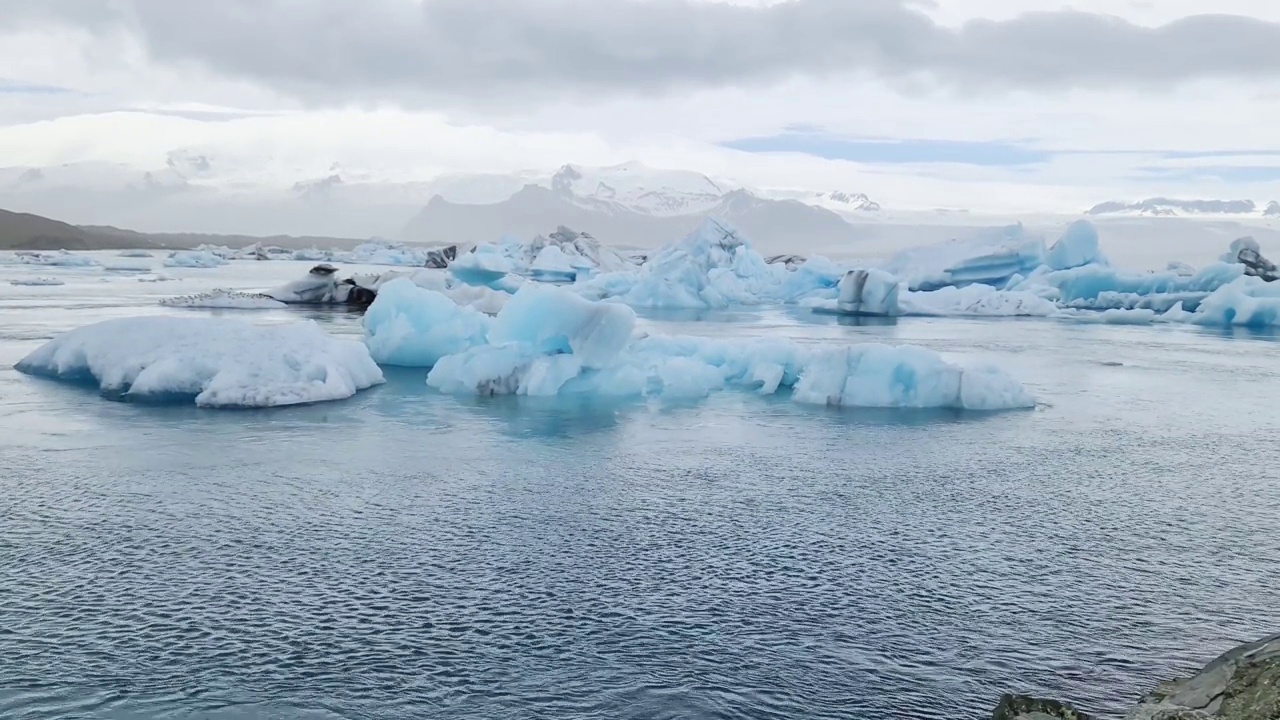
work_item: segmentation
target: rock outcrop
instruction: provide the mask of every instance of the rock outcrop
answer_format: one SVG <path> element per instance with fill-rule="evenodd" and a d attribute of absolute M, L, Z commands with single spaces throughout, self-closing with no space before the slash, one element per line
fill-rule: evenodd
<path fill-rule="evenodd" d="M 1125 720 L 1280 720 L 1280 633 L 1233 649 L 1214 660 L 1192 677 L 1164 682 L 1144 698 L 1124 716 Z M 993 715 L 993 720 L 1094 720 L 1091 716 L 1060 702 L 1017 695 L 1007 695 L 1002 698 Z"/>

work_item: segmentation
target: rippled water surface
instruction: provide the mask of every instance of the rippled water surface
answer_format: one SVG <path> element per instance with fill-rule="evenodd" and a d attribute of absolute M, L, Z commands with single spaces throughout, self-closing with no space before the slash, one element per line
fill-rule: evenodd
<path fill-rule="evenodd" d="M 91 389 L 20 376 L 11 365 L 58 331 L 104 318 L 183 311 L 155 306 L 158 297 L 214 287 L 263 288 L 306 270 L 290 263 L 245 263 L 215 270 L 166 271 L 178 279 L 152 284 L 95 270 L 0 270 L 0 718 L 979 718 L 1006 689 L 1069 697 L 1087 708 L 1113 713 L 1159 679 L 1190 670 L 1231 645 L 1276 631 L 1280 617 L 1280 484 L 1276 464 L 1280 370 L 1274 336 L 1219 334 L 1185 327 L 1114 327 L 1045 321 L 904 320 L 894 325 L 856 326 L 782 310 L 647 318 L 648 330 L 783 337 L 822 343 L 880 340 L 927 345 L 955 357 L 989 357 L 1022 379 L 1042 400 L 1036 411 L 993 414 L 834 411 L 730 392 L 693 405 L 591 405 L 509 398 L 463 399 L 438 395 L 424 386 L 425 371 L 392 371 L 387 384 L 345 402 L 270 411 L 212 411 L 108 402 Z M 358 318 L 344 313 L 311 313 L 334 332 L 358 334 Z M 35 274 L 64 277 L 64 287 L 12 287 L 8 279 Z M 302 312 L 239 313 L 259 323 L 295 320 Z"/>

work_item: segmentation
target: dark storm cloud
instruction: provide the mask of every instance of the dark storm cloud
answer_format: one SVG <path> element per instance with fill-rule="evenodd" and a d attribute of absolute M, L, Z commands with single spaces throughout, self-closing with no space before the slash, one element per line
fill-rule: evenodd
<path fill-rule="evenodd" d="M 198 65 L 219 74 L 256 81 L 317 103 L 367 99 L 483 102 L 510 96 L 587 96 L 616 92 L 644 93 L 772 81 L 794 76 L 827 77 L 853 73 L 929 82 L 962 91 L 1016 89 L 1048 92 L 1078 86 L 1162 87 L 1190 79 L 1276 77 L 1280 72 L 1280 25 L 1241 16 L 1201 15 L 1148 29 L 1114 17 L 1068 11 L 1030 13 L 1005 21 L 978 20 L 950 29 L 898 0 L 790 0 L 762 8 L 695 0 L 109 0 L 0 0 L 0 26 L 59 23 L 104 33 L 122 31 L 135 35 L 157 62 Z"/>

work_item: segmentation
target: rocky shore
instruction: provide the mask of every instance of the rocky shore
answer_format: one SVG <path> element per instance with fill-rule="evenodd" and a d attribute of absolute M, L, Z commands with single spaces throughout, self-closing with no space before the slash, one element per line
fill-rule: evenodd
<path fill-rule="evenodd" d="M 1280 635 L 1274 635 L 1231 650 L 1214 660 L 1193 676 L 1163 683 L 1125 714 L 1124 720 L 1280 720 Z M 993 713 L 993 720 L 1097 720 L 1095 716 L 1063 702 L 1019 695 L 1005 695 Z"/>

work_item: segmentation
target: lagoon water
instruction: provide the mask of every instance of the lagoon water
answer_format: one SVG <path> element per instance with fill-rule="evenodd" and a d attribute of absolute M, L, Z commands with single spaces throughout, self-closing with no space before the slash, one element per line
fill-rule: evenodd
<path fill-rule="evenodd" d="M 779 718 L 980 718 L 1009 689 L 1070 698 L 1085 708 L 1113 714 L 1157 681 L 1196 668 L 1226 648 L 1276 630 L 1280 616 L 1280 472 L 1276 465 L 1280 372 L 1277 337 L 1168 326 L 1122 327 L 1044 320 L 909 320 L 862 326 L 786 309 L 645 317 L 648 331 L 793 338 L 816 343 L 875 341 L 922 344 L 954 357 L 983 357 L 1004 366 L 1039 396 L 1036 410 L 998 414 L 829 410 L 729 391 L 695 404 L 605 404 L 443 396 L 424 386 L 425 370 L 388 371 L 388 383 L 343 402 L 265 411 L 220 411 L 108 402 L 93 389 L 19 375 L 12 364 L 56 333 L 102 319 L 141 314 L 225 313 L 265 323 L 314 318 L 332 332 L 359 335 L 359 317 L 345 312 L 190 310 L 157 306 L 158 298 L 220 287 L 266 288 L 305 272 L 306 263 L 242 262 L 211 270 L 160 270 L 170 281 L 87 268 L 0 268 L 0 718 Z M 9 280 L 37 275 L 61 277 L 61 287 L 11 286 Z"/>

